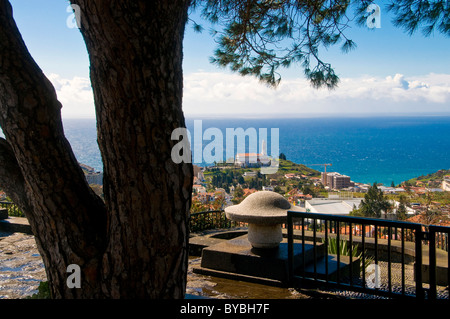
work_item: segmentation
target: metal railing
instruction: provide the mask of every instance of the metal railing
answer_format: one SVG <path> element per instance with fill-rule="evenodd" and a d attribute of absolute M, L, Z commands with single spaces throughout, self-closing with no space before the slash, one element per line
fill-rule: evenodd
<path fill-rule="evenodd" d="M 423 225 L 414 223 L 358 217 L 296 212 L 288 212 L 288 268 L 290 285 L 297 287 L 310 284 L 324 286 L 333 289 L 353 291 L 390 298 L 395 297 L 410 297 L 422 299 L 448 298 L 449 273 L 448 240 L 445 247 L 437 248 L 436 239 L 450 232 L 450 227 L 428 226 L 428 233 Z M 307 244 L 312 250 L 312 258 L 309 265 L 305 265 L 305 253 L 294 256 L 294 248 L 305 252 Z M 428 250 L 429 268 L 422 264 L 428 259 L 422 255 Z M 335 240 L 335 251 L 330 252 L 331 242 Z M 442 263 L 442 256 L 447 257 L 447 263 Z M 441 272 L 437 280 L 437 267 Z M 342 251 L 345 243 L 348 251 Z M 424 273 L 428 282 L 424 282 Z"/>
<path fill-rule="evenodd" d="M 8 214 L 11 216 L 21 216 L 23 215 L 18 206 L 15 204 L 11 202 L 7 201 L 0 201 L 0 208 L 8 209 Z"/>
<path fill-rule="evenodd" d="M 429 299 L 437 299 L 437 294 L 438 270 L 440 270 L 439 277 L 443 277 L 445 283 L 445 278 L 446 276 L 447 290 L 450 295 L 450 288 L 449 284 L 450 278 L 450 258 L 448 237 L 450 232 L 450 227 L 446 227 L 434 225 L 429 225 L 428 228 L 429 250 L 429 286 L 430 284 L 429 293 Z M 447 267 L 438 267 L 437 260 L 437 253 L 439 248 L 447 252 Z"/>
<path fill-rule="evenodd" d="M 242 223 L 232 221 L 226 218 L 225 212 L 222 210 L 215 210 L 211 211 L 207 211 L 201 212 L 191 213 L 189 223 L 191 232 L 197 232 L 211 229 L 220 228 L 229 228 L 241 226 Z"/>

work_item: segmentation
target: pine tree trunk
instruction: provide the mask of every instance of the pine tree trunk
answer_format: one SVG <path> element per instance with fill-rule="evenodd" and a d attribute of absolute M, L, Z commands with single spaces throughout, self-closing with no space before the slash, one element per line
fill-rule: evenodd
<path fill-rule="evenodd" d="M 5 0 L 0 1 L 0 124 L 7 138 L 0 143 L 0 158 L 7 159 L 16 175 L 9 175 L 0 169 L 0 178 L 4 178 L 15 199 L 26 212 L 45 264 L 53 295 L 58 298 L 180 298 L 184 296 L 187 271 L 188 216 L 192 183 L 192 165 L 184 163 L 176 164 L 171 160 L 171 150 L 175 141 L 171 141 L 171 133 L 176 128 L 185 126 L 182 110 L 182 43 L 189 1 L 130 1 L 83 0 L 71 1 L 81 7 L 81 30 L 89 53 L 97 119 L 98 140 L 104 166 L 104 185 L 105 203 L 98 198 L 86 183 L 84 176 L 63 133 L 59 103 L 53 88 L 28 53 L 14 23 L 9 3 Z M 81 266 L 81 289 L 66 286 L 67 268 L 71 263 Z"/>
<path fill-rule="evenodd" d="M 108 245 L 104 260 L 107 290 L 115 297 L 149 296 L 154 297 L 183 296 L 187 269 L 187 221 L 191 194 L 192 166 L 184 164 L 175 164 L 171 157 L 172 142 L 171 137 L 173 129 L 185 126 L 182 110 L 182 42 L 187 15 L 188 1 L 133 1 L 121 2 L 120 8 L 108 1 L 72 1 L 93 14 L 81 16 L 82 31 L 90 55 L 91 75 L 96 103 L 100 149 L 104 160 L 104 192 L 109 214 L 108 227 Z"/>

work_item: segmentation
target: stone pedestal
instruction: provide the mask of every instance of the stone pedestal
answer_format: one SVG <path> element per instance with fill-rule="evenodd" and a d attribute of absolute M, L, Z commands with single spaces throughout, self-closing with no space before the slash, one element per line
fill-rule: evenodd
<path fill-rule="evenodd" d="M 267 225 L 253 224 L 248 224 L 248 240 L 254 248 L 277 248 L 283 239 L 282 232 L 280 224 L 271 224 Z"/>
<path fill-rule="evenodd" d="M 254 248 L 248 239 L 247 234 L 203 249 L 202 254 L 201 268 L 195 269 L 195 272 L 210 275 L 245 280 L 253 279 L 253 281 L 258 282 L 257 278 L 264 279 L 274 280 L 282 283 L 286 283 L 288 279 L 288 246 L 285 238 L 276 248 L 268 249 L 267 248 L 261 249 Z M 301 244 L 294 244 L 294 260 L 296 265 L 301 265 L 304 257 L 306 263 L 312 262 L 314 254 L 312 243 L 307 243 L 303 248 Z M 324 252 L 323 245 L 318 243 L 316 250 L 317 256 L 323 256 Z M 245 276 L 246 278 L 240 277 Z"/>
<path fill-rule="evenodd" d="M 266 249 L 276 248 L 282 240 L 281 224 L 287 222 L 287 210 L 298 211 L 303 211 L 305 209 L 291 205 L 282 195 L 277 193 L 268 191 L 260 191 L 250 195 L 239 204 L 225 208 L 226 217 L 234 221 L 248 223 L 248 239 L 252 246 L 256 248 Z"/>
<path fill-rule="evenodd" d="M 288 279 L 288 257 L 287 244 L 282 235 L 281 224 L 286 223 L 288 210 L 305 211 L 290 204 L 281 194 L 268 191 L 260 191 L 250 195 L 239 204 L 225 208 L 226 217 L 234 221 L 248 223 L 248 234 L 238 238 L 203 249 L 202 256 L 201 271 L 221 273 L 225 273 L 231 276 L 248 276 L 284 282 Z M 295 244 L 294 253 L 294 259 L 301 257 L 312 256 L 312 246 L 308 248 L 308 252 L 303 252 L 299 246 Z"/>

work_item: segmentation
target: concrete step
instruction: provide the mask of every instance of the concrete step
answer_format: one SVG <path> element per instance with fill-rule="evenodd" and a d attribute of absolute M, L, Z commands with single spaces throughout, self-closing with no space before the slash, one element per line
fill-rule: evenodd
<path fill-rule="evenodd" d="M 288 249 L 287 241 L 283 240 L 279 247 L 275 249 L 256 249 L 252 247 L 247 238 L 247 234 L 234 239 L 225 241 L 202 249 L 202 256 L 201 267 L 212 271 L 223 272 L 255 277 L 265 278 L 285 282 L 288 278 Z M 303 258 L 305 264 L 311 263 L 315 258 L 321 258 L 324 254 L 324 245 L 321 243 L 316 243 L 315 249 L 313 243 L 305 243 L 304 246 L 298 243 L 294 243 L 294 263 L 297 265 L 303 265 Z"/>
<path fill-rule="evenodd" d="M 316 243 L 315 248 L 313 242 L 305 241 L 304 248 L 304 253 L 302 244 L 298 243 L 294 243 L 294 266 L 297 270 L 307 266 L 312 263 L 316 260 L 325 257 L 325 245 L 322 243 Z"/>
<path fill-rule="evenodd" d="M 294 271 L 297 275 L 311 278 L 315 278 L 323 280 L 337 281 L 338 275 L 338 269 L 339 271 L 339 281 L 347 281 L 350 276 L 352 271 L 352 277 L 358 277 L 360 273 L 360 259 L 353 257 L 352 260 L 352 267 L 350 267 L 350 258 L 347 256 L 340 256 L 339 264 L 337 259 L 337 255 L 329 255 L 318 258 L 314 270 L 314 262 L 309 263 L 303 270 L 300 266 Z"/>
<path fill-rule="evenodd" d="M 11 232 L 19 232 L 28 234 L 33 235 L 31 228 L 27 219 L 23 217 L 12 217 L 10 216 L 6 219 L 0 220 L 0 231 Z"/>

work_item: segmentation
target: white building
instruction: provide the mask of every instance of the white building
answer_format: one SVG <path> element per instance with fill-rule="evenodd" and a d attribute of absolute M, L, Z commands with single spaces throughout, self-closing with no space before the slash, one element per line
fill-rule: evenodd
<path fill-rule="evenodd" d="M 251 167 L 270 166 L 271 161 L 270 160 L 269 156 L 267 156 L 266 144 L 264 140 L 262 142 L 261 153 L 238 153 L 235 158 L 235 165 L 241 167 Z"/>
<path fill-rule="evenodd" d="M 244 172 L 243 177 L 253 177 L 257 176 L 257 172 L 252 171 L 250 172 Z"/>
<path fill-rule="evenodd" d="M 348 215 L 354 208 L 358 208 L 363 198 L 341 199 L 320 199 L 317 198 L 313 199 L 304 201 L 307 212 L 324 214 L 337 215 Z M 383 213 L 381 218 L 395 219 L 396 210 L 399 205 L 399 201 L 390 201 L 393 207 L 393 209 L 387 216 Z M 415 215 L 415 210 L 409 207 L 406 207 L 408 217 Z"/>
<path fill-rule="evenodd" d="M 96 172 L 95 169 L 85 164 L 79 163 L 79 165 L 82 169 L 85 175 L 85 177 L 89 185 L 90 184 L 103 185 L 103 173 L 101 172 Z"/>
<path fill-rule="evenodd" d="M 252 167 L 269 166 L 270 164 L 270 159 L 267 155 L 256 153 L 238 153 L 236 156 L 235 161 L 235 165 L 241 167 Z"/>
<path fill-rule="evenodd" d="M 343 175 L 337 172 L 327 172 L 329 173 L 322 172 L 321 175 L 322 184 L 326 187 L 328 187 L 332 189 L 341 189 L 345 188 L 352 187 L 356 184 L 355 183 L 351 181 L 350 177 L 346 175 Z"/>
<path fill-rule="evenodd" d="M 200 185 L 193 185 L 193 192 L 197 193 L 198 194 L 205 194 L 206 192 L 206 188 L 204 186 Z"/>
<path fill-rule="evenodd" d="M 407 191 L 403 188 L 391 187 L 381 186 L 377 186 L 379 190 L 380 190 L 384 193 L 393 194 L 404 193 Z"/>
<path fill-rule="evenodd" d="M 442 182 L 441 189 L 442 187 L 442 190 L 446 191 L 450 191 L 450 175 L 446 175 L 445 177 L 444 175 L 444 178 Z"/>
<path fill-rule="evenodd" d="M 340 199 L 314 198 L 316 199 L 306 200 L 305 203 L 305 207 L 308 212 L 335 215 L 348 215 L 352 211 L 354 207 L 358 208 L 362 200 L 361 198 L 349 199 Z"/>
<path fill-rule="evenodd" d="M 204 176 L 203 171 L 200 170 L 197 175 L 198 180 L 202 182 L 206 180 L 205 179 Z"/>
<path fill-rule="evenodd" d="M 396 210 L 398 209 L 400 203 L 398 201 L 392 200 L 389 202 L 392 204 L 393 208 L 392 214 L 396 214 Z M 411 216 L 407 216 L 410 217 L 416 214 L 416 211 L 413 209 L 409 207 L 406 207 L 406 214 Z"/>
<path fill-rule="evenodd" d="M 89 185 L 90 184 L 103 185 L 103 173 L 101 172 L 97 172 L 95 173 L 89 173 L 85 174 L 86 179 Z"/>

